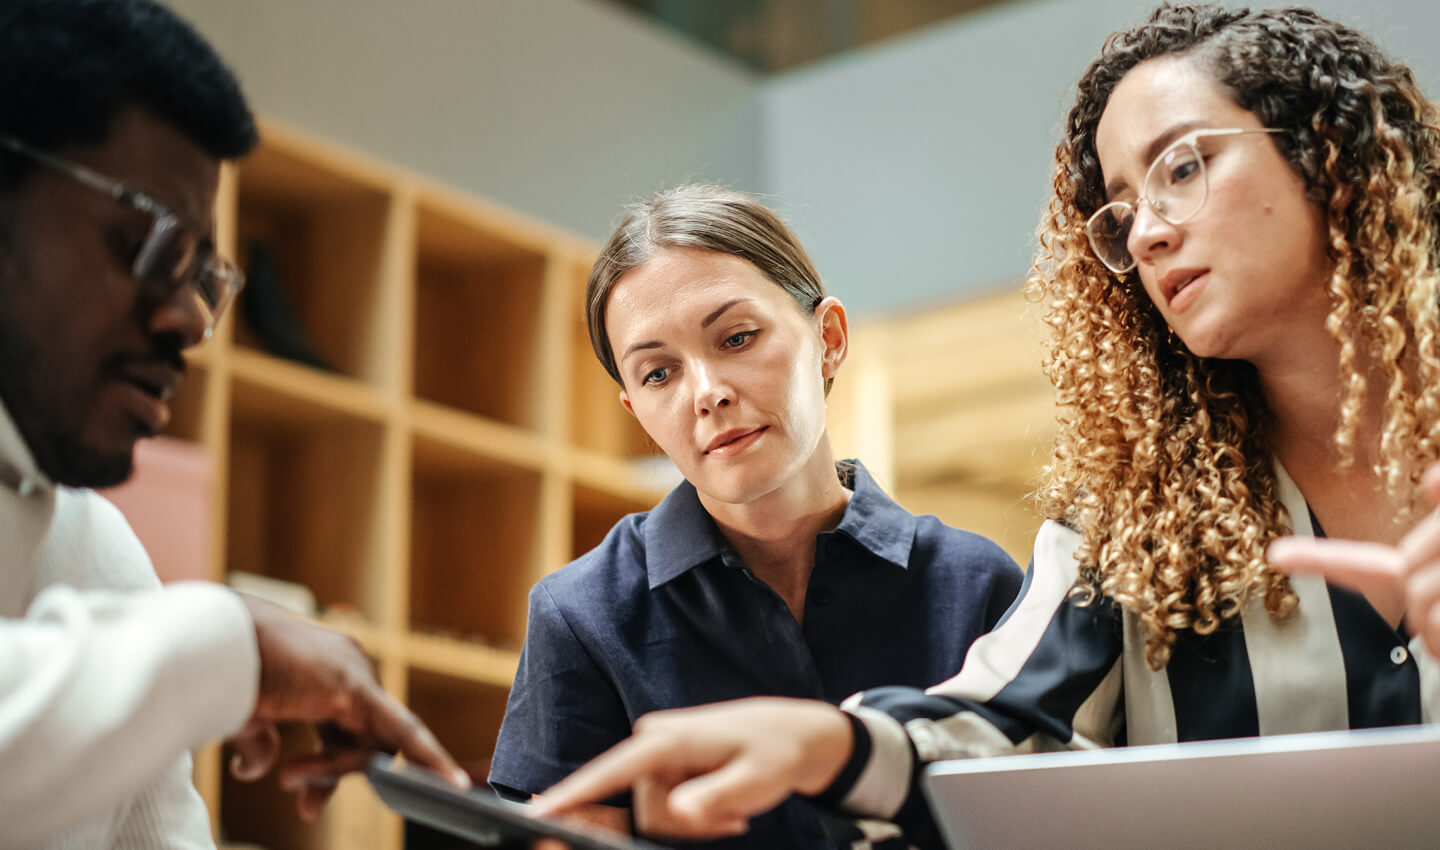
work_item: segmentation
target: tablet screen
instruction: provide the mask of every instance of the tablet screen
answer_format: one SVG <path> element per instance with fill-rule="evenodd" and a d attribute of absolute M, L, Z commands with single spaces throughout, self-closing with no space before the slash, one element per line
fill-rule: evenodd
<path fill-rule="evenodd" d="M 466 792 L 455 789 L 432 772 L 412 765 L 396 763 L 389 755 L 376 754 L 365 772 L 377 794 L 386 805 L 406 819 L 458 836 L 485 847 L 524 847 L 537 838 L 556 838 L 576 850 L 661 850 L 657 845 L 578 822 L 543 818 L 533 815 L 527 805 L 505 800 L 487 789 L 479 788 Z"/>

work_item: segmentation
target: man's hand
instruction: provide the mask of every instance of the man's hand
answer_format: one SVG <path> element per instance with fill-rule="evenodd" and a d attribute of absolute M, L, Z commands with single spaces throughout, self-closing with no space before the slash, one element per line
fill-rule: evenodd
<path fill-rule="evenodd" d="M 463 790 L 471 786 L 469 778 L 417 717 L 380 687 L 369 659 L 353 639 L 294 617 L 278 607 L 242 594 L 255 626 L 260 662 L 259 695 L 250 721 L 231 741 L 235 751 L 230 770 L 240 780 L 254 780 L 274 769 L 282 751 L 276 723 L 299 722 L 314 725 L 322 745 L 320 753 L 287 761 L 280 773 L 281 786 L 297 794 L 297 809 L 306 820 L 316 816 L 344 774 L 364 769 L 374 751 L 397 752 L 413 763 L 435 771 Z"/>
<path fill-rule="evenodd" d="M 1420 636 L 1431 655 L 1440 657 L 1440 513 L 1435 513 L 1418 523 L 1396 548 L 1382 544 L 1330 539 L 1314 540 L 1283 538 L 1272 543 L 1267 554 L 1270 564 L 1280 570 L 1293 573 L 1317 573 L 1336 583 L 1366 594 L 1401 594 L 1405 601 L 1405 619 L 1411 631 Z M 1422 490 L 1432 505 L 1440 504 L 1440 463 L 1428 469 L 1422 480 Z"/>
<path fill-rule="evenodd" d="M 773 698 L 754 698 L 706 706 L 653 713 L 638 720 L 632 737 L 609 750 L 535 800 L 537 815 L 560 815 L 631 788 L 638 830 L 644 835 L 673 838 L 704 839 L 741 834 L 747 829 L 749 818 L 774 808 L 794 793 L 815 794 L 829 787 L 849 759 L 854 744 L 850 723 L 838 709 L 823 702 Z"/>

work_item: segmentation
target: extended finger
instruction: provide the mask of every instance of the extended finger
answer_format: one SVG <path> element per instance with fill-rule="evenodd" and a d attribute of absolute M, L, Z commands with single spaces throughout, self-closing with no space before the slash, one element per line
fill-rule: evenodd
<path fill-rule="evenodd" d="M 1431 465 L 1423 475 L 1421 482 L 1421 488 L 1432 507 L 1440 508 L 1440 462 Z"/>
<path fill-rule="evenodd" d="M 1400 585 L 1406 572 L 1405 557 L 1399 549 L 1381 544 L 1343 540 L 1288 537 L 1275 540 L 1267 549 L 1267 559 L 1270 565 L 1282 571 L 1295 574 L 1319 574 L 1328 580 L 1363 593 L 1374 591 L 1392 591 Z"/>
<path fill-rule="evenodd" d="M 1426 648 L 1431 656 L 1440 658 L 1440 607 L 1429 609 L 1423 619 L 1411 623 L 1413 627 L 1421 630 L 1421 636 Z"/>
<path fill-rule="evenodd" d="M 1413 631 L 1424 633 L 1431 618 L 1431 612 L 1440 609 L 1440 565 L 1432 565 L 1428 568 L 1419 570 L 1411 574 L 1406 583 L 1405 590 L 1406 618 Z"/>
<path fill-rule="evenodd" d="M 370 691 L 372 704 L 369 713 L 373 735 L 380 742 L 393 747 L 410 762 L 425 767 L 438 773 L 459 789 L 468 790 L 472 784 L 469 776 L 439 743 L 425 724 L 401 703 L 381 690 Z"/>
<path fill-rule="evenodd" d="M 1432 512 L 1418 523 L 1405 537 L 1399 547 L 1406 556 L 1408 568 L 1412 571 L 1430 562 L 1440 561 L 1440 513 Z"/>
<path fill-rule="evenodd" d="M 578 805 L 598 802 L 633 787 L 639 778 L 658 775 L 674 768 L 678 754 L 667 738 L 636 736 L 621 742 L 533 800 L 536 813 L 545 816 L 561 814 Z"/>
<path fill-rule="evenodd" d="M 229 769 L 232 776 L 241 781 L 254 781 L 262 777 L 272 769 L 280 756 L 282 747 L 278 731 L 274 725 L 263 721 L 252 720 L 238 733 L 230 739 L 234 752 L 229 763 Z"/>

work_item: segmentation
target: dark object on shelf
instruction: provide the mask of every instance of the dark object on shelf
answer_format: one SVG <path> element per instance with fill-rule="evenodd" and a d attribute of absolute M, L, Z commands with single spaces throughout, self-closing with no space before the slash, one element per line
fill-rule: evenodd
<path fill-rule="evenodd" d="M 268 353 L 321 370 L 332 372 L 337 371 L 317 353 L 285 293 L 285 287 L 271 250 L 265 243 L 256 241 L 248 245 L 247 284 L 240 294 L 241 312 L 246 323 L 261 348 Z"/>

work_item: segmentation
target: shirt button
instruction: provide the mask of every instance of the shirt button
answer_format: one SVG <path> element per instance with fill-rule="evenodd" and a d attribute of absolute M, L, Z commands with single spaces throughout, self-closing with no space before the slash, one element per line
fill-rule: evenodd
<path fill-rule="evenodd" d="M 1409 654 L 1407 649 L 1403 646 L 1395 646 L 1390 653 L 1390 659 L 1396 666 L 1403 665 L 1409 658 Z"/>
<path fill-rule="evenodd" d="M 811 600 L 818 605 L 825 605 L 831 600 L 831 594 L 829 589 L 824 587 L 820 587 L 813 590 L 810 595 Z"/>

